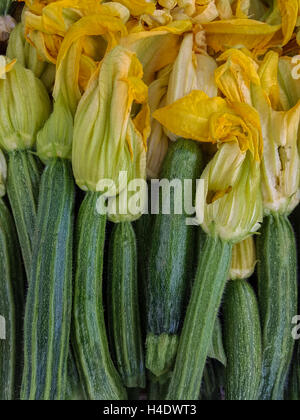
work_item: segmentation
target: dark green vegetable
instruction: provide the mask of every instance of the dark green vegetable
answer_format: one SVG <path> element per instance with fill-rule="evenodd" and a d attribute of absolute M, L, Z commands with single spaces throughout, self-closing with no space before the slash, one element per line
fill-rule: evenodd
<path fill-rule="evenodd" d="M 13 220 L 3 200 L 0 198 L 0 299 L 0 373 L 0 400 L 11 400 L 18 399 L 19 395 L 21 378 L 22 342 L 22 324 L 24 304 L 24 278 L 21 257 L 19 250 L 19 246 Z"/>
<path fill-rule="evenodd" d="M 81 206 L 77 222 L 77 251 L 73 323 L 73 345 L 80 376 L 85 393 L 90 400 L 121 400 L 127 398 L 126 392 L 119 375 L 112 361 L 109 351 L 107 335 L 104 317 L 102 282 L 103 260 L 105 237 L 106 217 L 97 213 L 96 207 L 99 194 L 88 192 Z"/>
<path fill-rule="evenodd" d="M 218 312 L 229 273 L 232 251 L 232 244 L 215 237 L 208 236 L 204 245 L 195 280 L 180 340 L 175 366 L 168 393 L 167 399 L 172 400 L 197 400 L 199 396 L 203 373 L 208 353 L 211 346 L 214 328 Z"/>
<path fill-rule="evenodd" d="M 75 189 L 70 162 L 54 158 L 47 166 L 42 177 L 36 229 L 34 239 L 32 266 L 27 299 L 24 330 L 24 345 L 25 349 L 24 368 L 21 398 L 25 400 L 57 400 L 64 399 L 66 390 L 67 368 L 72 302 L 72 270 L 73 236 Z"/>
<path fill-rule="evenodd" d="M 80 380 L 79 375 L 76 364 L 72 349 L 70 349 L 68 357 L 68 364 L 66 393 L 65 400 L 85 400 L 83 389 Z"/>
<path fill-rule="evenodd" d="M 177 195 L 174 187 L 170 192 L 171 214 L 163 214 L 162 207 L 163 191 L 160 189 L 160 214 L 154 217 L 151 238 L 151 245 L 149 251 L 147 290 L 148 308 L 148 325 L 146 366 L 155 376 L 160 376 L 171 370 L 174 364 L 177 350 L 180 330 L 185 307 L 185 301 L 189 292 L 190 283 L 193 276 L 193 261 L 195 249 L 196 231 L 194 227 L 186 225 L 188 214 L 176 214 L 175 207 Z M 196 179 L 200 176 L 203 162 L 201 150 L 195 142 L 187 140 L 180 140 L 170 146 L 167 156 L 164 162 L 160 178 L 170 180 L 192 180 L 195 191 Z M 183 193 L 180 204 L 184 204 L 184 195 Z"/>
<path fill-rule="evenodd" d="M 11 206 L 17 230 L 27 277 L 28 280 L 30 275 L 33 246 L 34 234 L 36 222 L 38 201 L 42 166 L 40 160 L 30 151 L 23 151 L 17 150 L 9 153 L 8 168 L 7 191 Z"/>
<path fill-rule="evenodd" d="M 141 332 L 141 327 L 139 305 L 139 297 L 137 271 L 137 249 L 135 233 L 130 222 L 125 222 L 115 225 L 111 235 L 109 247 L 109 274 L 108 297 L 109 325 L 111 338 L 118 369 L 124 383 L 127 388 L 145 388 L 146 384 L 143 343 Z"/>
<path fill-rule="evenodd" d="M 227 358 L 226 375 L 226 400 L 257 400 L 259 396 L 259 392 L 262 372 L 262 342 L 260 320 L 257 299 L 253 290 L 246 280 L 234 280 L 229 282 L 226 292 L 224 309 L 225 323 L 225 342 Z"/>
<path fill-rule="evenodd" d="M 297 259 L 295 237 L 292 227 L 287 217 L 277 214 L 273 214 L 265 217 L 261 232 L 257 239 L 259 298 L 263 335 L 263 374 L 260 398 L 264 400 L 282 400 L 295 342 L 292 336 L 292 320 L 297 313 Z"/>

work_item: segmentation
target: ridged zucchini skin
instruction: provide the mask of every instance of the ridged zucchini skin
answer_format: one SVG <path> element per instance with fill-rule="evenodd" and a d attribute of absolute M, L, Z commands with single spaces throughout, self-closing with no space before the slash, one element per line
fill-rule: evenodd
<path fill-rule="evenodd" d="M 67 384 L 66 389 L 65 400 L 85 400 L 85 397 L 83 389 L 81 383 L 75 360 L 73 352 L 71 348 L 70 348 L 67 365 Z"/>
<path fill-rule="evenodd" d="M 0 400 L 14 400 L 19 398 L 21 379 L 22 347 L 22 332 L 23 328 L 22 324 L 24 305 L 24 275 L 15 226 L 12 217 L 3 200 L 0 198 L 0 314 L 5 321 L 5 339 L 0 339 Z"/>
<path fill-rule="evenodd" d="M 81 206 L 77 221 L 76 232 L 77 254 L 73 314 L 73 327 L 72 340 L 77 364 L 82 384 L 88 399 L 93 400 L 127 400 L 127 394 L 120 377 L 112 361 L 109 350 L 107 334 L 104 317 L 102 281 L 104 248 L 105 240 L 106 216 L 97 213 L 96 207 L 99 194 L 88 191 Z"/>
<path fill-rule="evenodd" d="M 110 239 L 109 248 L 109 272 L 110 270 L 108 289 L 108 308 L 110 335 L 112 339 L 112 345 L 116 359 L 118 370 L 124 383 L 127 388 L 145 388 L 146 384 L 144 353 L 142 336 L 139 303 L 139 296 L 137 272 L 137 252 L 136 237 L 132 225 L 128 221 L 114 226 Z"/>
<path fill-rule="evenodd" d="M 47 166 L 42 176 L 36 229 L 34 239 L 32 266 L 26 305 L 24 332 L 24 368 L 21 397 L 24 400 L 61 400 L 65 398 L 67 371 L 72 303 L 72 267 L 75 191 L 75 186 L 70 163 L 66 160 L 54 159 Z"/>
<path fill-rule="evenodd" d="M 295 343 L 292 334 L 292 320 L 297 313 L 297 256 L 294 232 L 287 217 L 276 214 L 265 217 L 261 232 L 257 239 L 258 273 L 259 299 L 263 336 L 263 373 L 260 400 L 283 400 L 284 388 L 292 358 Z"/>
<path fill-rule="evenodd" d="M 154 216 L 149 253 L 147 281 L 148 315 L 146 366 L 155 376 L 161 376 L 172 369 L 176 355 L 182 319 L 184 314 L 185 300 L 189 292 L 195 247 L 196 233 L 195 227 L 186 225 L 187 216 L 185 213 L 177 215 L 174 211 L 175 194 L 173 189 L 170 194 L 171 214 L 162 214 L 162 191 L 160 191 L 160 214 Z M 203 162 L 201 150 L 195 142 L 181 139 L 171 145 L 163 165 L 160 177 L 162 179 L 183 181 L 187 179 L 193 180 L 195 187 L 196 179 L 200 176 Z M 184 204 L 184 193 L 182 200 Z"/>
<path fill-rule="evenodd" d="M 227 358 L 226 375 L 226 400 L 241 401 L 254 400 L 258 400 L 260 388 L 262 372 L 262 338 L 260 320 L 257 298 L 250 284 L 245 280 L 234 280 L 229 282 L 226 290 L 224 307 L 225 329 L 225 342 Z"/>
<path fill-rule="evenodd" d="M 13 214 L 17 230 L 27 277 L 29 280 L 30 275 L 33 246 L 34 234 L 36 222 L 40 183 L 42 170 L 42 165 L 38 158 L 30 151 L 14 151 L 9 153 L 8 168 L 7 191 Z"/>
<path fill-rule="evenodd" d="M 207 236 L 203 249 L 196 276 L 181 335 L 175 366 L 172 377 L 167 398 L 169 400 L 197 400 L 199 397 L 203 373 L 208 353 L 211 346 L 214 328 L 217 316 L 229 273 L 232 253 L 232 244 L 224 241 L 216 237 Z"/>

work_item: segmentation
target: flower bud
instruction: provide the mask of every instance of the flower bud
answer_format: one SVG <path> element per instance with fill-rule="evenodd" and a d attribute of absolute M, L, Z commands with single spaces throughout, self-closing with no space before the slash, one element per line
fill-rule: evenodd
<path fill-rule="evenodd" d="M 129 174 L 127 179 L 140 178 L 145 178 L 146 154 L 146 140 L 149 134 L 149 111 L 147 103 L 148 93 L 147 86 L 142 82 L 143 74 L 142 67 L 135 54 L 119 45 L 106 55 L 99 70 L 99 75 L 89 87 L 79 104 L 75 119 L 73 146 L 73 165 L 74 175 L 78 186 L 84 190 L 100 191 L 102 182 L 107 179 L 112 181 L 116 187 L 113 192 L 109 191 L 106 192 L 107 197 L 118 195 L 127 185 L 127 180 L 119 180 L 119 172 L 125 171 Z M 142 105 L 140 111 L 134 119 L 131 118 L 132 106 L 134 102 Z"/>
<path fill-rule="evenodd" d="M 0 110 L 0 146 L 7 151 L 12 151 L 18 149 L 29 149 L 33 147 L 36 141 L 37 133 L 44 124 L 50 114 L 51 106 L 48 94 L 44 86 L 40 80 L 35 77 L 32 71 L 24 68 L 21 64 L 9 61 L 5 56 L 0 56 L 0 65 L 3 61 L 2 72 L 0 67 L 0 99 L 1 103 Z"/>

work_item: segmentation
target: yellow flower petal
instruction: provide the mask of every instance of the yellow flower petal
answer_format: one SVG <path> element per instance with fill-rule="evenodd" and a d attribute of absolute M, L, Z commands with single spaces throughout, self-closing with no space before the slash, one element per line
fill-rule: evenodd
<path fill-rule="evenodd" d="M 150 1 L 144 0 L 117 0 L 118 2 L 127 7 L 130 12 L 133 16 L 139 16 L 143 14 L 152 14 L 155 10 L 155 4 L 153 1 L 149 0 Z"/>
<path fill-rule="evenodd" d="M 242 51 L 237 49 L 230 49 L 221 55 L 217 60 L 221 62 L 226 60 L 225 64 L 221 65 L 215 72 L 215 77 L 217 85 L 224 95 L 232 102 L 236 101 L 245 102 L 251 105 L 251 83 L 258 85 L 260 85 L 260 80 L 257 71 L 258 67 L 254 60 Z"/>
<path fill-rule="evenodd" d="M 265 50 L 276 33 L 277 31 L 281 29 L 281 25 L 272 26 L 261 22 L 248 19 L 235 19 L 229 20 L 211 22 L 203 25 L 206 32 L 207 41 L 207 45 L 213 48 L 217 52 L 226 50 L 227 48 L 241 45 L 248 49 L 260 52 Z"/>
<path fill-rule="evenodd" d="M 280 106 L 279 101 L 279 94 L 278 73 L 279 55 L 273 51 L 269 51 L 264 58 L 264 59 L 259 68 L 258 74 L 261 81 L 261 85 L 264 90 L 268 96 L 272 105 L 275 110 Z"/>

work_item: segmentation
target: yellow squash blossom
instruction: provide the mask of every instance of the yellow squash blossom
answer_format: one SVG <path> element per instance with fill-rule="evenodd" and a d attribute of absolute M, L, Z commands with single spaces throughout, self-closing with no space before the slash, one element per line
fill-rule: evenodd
<path fill-rule="evenodd" d="M 149 104 L 151 115 L 151 133 L 148 140 L 147 159 L 147 173 L 149 178 L 159 178 L 160 170 L 168 149 L 169 141 L 161 124 L 156 120 L 152 116 L 155 111 L 165 105 L 167 91 L 171 70 L 171 66 L 168 66 L 160 72 L 157 78 L 149 87 Z"/>
<path fill-rule="evenodd" d="M 300 101 L 292 108 L 287 111 L 277 111 L 273 110 L 268 99 L 262 89 L 258 87 L 253 87 L 252 97 L 253 104 L 258 111 L 260 116 L 264 141 L 264 148 L 265 150 L 262 163 L 262 185 L 265 211 L 267 214 L 271 212 L 278 212 L 282 214 L 290 214 L 299 203 L 300 199 L 300 160 L 297 142 L 299 137 L 300 115 Z"/>
<path fill-rule="evenodd" d="M 144 81 L 149 85 L 155 78 L 156 73 L 168 65 L 175 62 L 181 43 L 181 35 L 192 30 L 192 23 L 189 21 L 182 21 L 180 22 L 173 22 L 168 25 L 156 28 L 150 31 L 143 31 L 135 33 L 131 33 L 120 40 L 120 44 L 131 51 L 135 52 L 144 69 Z"/>
<path fill-rule="evenodd" d="M 17 149 L 23 150 L 32 148 L 36 141 L 36 137 L 38 132 L 45 122 L 49 115 L 51 108 L 49 97 L 47 92 L 41 81 L 35 77 L 32 71 L 24 68 L 21 64 L 7 59 L 8 58 L 0 55 L 0 100 L 1 104 L 0 109 L 0 146 L 5 150 L 9 152 Z"/>
<path fill-rule="evenodd" d="M 246 238 L 259 229 L 259 225 L 262 219 L 262 202 L 261 191 L 260 162 L 263 150 L 263 143 L 260 123 L 258 113 L 248 105 L 235 102 L 230 103 L 220 97 L 210 98 L 202 91 L 193 91 L 192 93 L 170 105 L 155 112 L 153 116 L 168 129 L 176 135 L 204 142 L 210 142 L 218 144 L 219 150 L 207 166 L 202 176 L 205 186 L 205 204 L 201 193 L 197 194 L 197 207 L 199 220 L 203 219 L 202 226 L 206 232 L 213 236 L 217 235 L 225 241 L 238 242 Z"/>
<path fill-rule="evenodd" d="M 187 33 L 184 36 L 179 52 L 178 56 L 173 66 L 170 78 L 166 100 L 166 105 L 168 105 L 183 97 L 194 90 L 200 90 L 205 92 L 211 97 L 217 96 L 217 86 L 214 79 L 214 73 L 217 67 L 216 61 L 211 57 L 205 53 L 195 53 L 195 37 L 193 33 Z M 175 141 L 178 138 L 169 132 L 166 133 L 171 140 Z"/>
<path fill-rule="evenodd" d="M 15 59 L 26 68 L 32 70 L 36 77 L 38 77 L 44 84 L 49 91 L 53 88 L 55 77 L 55 66 L 46 62 L 41 60 L 38 56 L 36 49 L 32 45 L 26 41 L 24 33 L 24 27 L 22 23 L 19 23 L 14 29 L 11 34 L 9 40 L 7 49 L 6 54 L 10 59 Z"/>
<path fill-rule="evenodd" d="M 143 74 L 142 67 L 134 53 L 118 45 L 104 59 L 99 70 L 99 75 L 93 82 L 81 100 L 76 114 L 73 145 L 73 165 L 74 175 L 77 183 L 82 190 L 98 191 L 102 189 L 101 182 L 106 179 L 114 181 L 117 189 L 107 192 L 107 196 L 114 196 L 122 192 L 127 186 L 123 178 L 119 179 L 119 171 L 128 171 L 128 181 L 135 178 L 146 178 L 146 140 L 149 135 L 149 113 L 145 112 L 147 108 L 148 89 L 142 81 Z M 140 113 L 132 120 L 131 113 L 133 103 L 139 103 L 142 107 Z"/>
<path fill-rule="evenodd" d="M 38 151 L 40 158 L 46 161 L 54 156 L 58 156 L 62 158 L 71 158 L 73 131 L 73 119 L 79 102 L 83 92 L 87 87 L 97 69 L 98 63 L 84 54 L 84 47 L 87 37 L 97 36 L 105 38 L 107 52 L 118 43 L 119 38 L 127 33 L 126 28 L 121 19 L 105 14 L 103 15 L 92 15 L 84 17 L 74 24 L 70 29 L 65 37 L 57 59 L 57 68 L 55 84 L 53 92 L 53 96 L 55 100 L 53 113 L 39 134 L 37 144 Z"/>
<path fill-rule="evenodd" d="M 273 9 L 270 14 L 266 20 L 267 23 L 271 25 L 276 25 L 281 24 L 281 29 L 277 35 L 274 40 L 274 45 L 278 45 L 283 46 L 289 42 L 292 37 L 294 30 L 296 26 L 299 7 L 298 0 L 273 0 Z"/>
<path fill-rule="evenodd" d="M 283 110 L 288 110 L 297 104 L 300 99 L 300 60 L 298 55 L 294 57 L 280 57 L 278 64 L 278 71 L 279 93 L 279 99 L 280 105 Z"/>
<path fill-rule="evenodd" d="M 117 0 L 117 2 L 123 5 L 130 11 L 131 15 L 135 16 L 139 16 L 143 14 L 150 14 L 154 13 L 156 7 L 155 6 L 156 1 L 152 0 Z"/>
<path fill-rule="evenodd" d="M 248 103 L 251 106 L 251 96 L 250 87 L 252 83 L 260 85 L 260 79 L 257 72 L 258 70 L 258 66 L 252 58 L 239 49 L 229 49 L 218 58 L 219 63 L 225 61 L 225 63 L 218 67 L 215 73 L 215 77 L 217 85 L 226 98 L 233 102 L 236 101 Z"/>
<path fill-rule="evenodd" d="M 229 51 L 227 61 L 225 65 L 228 74 L 232 74 L 234 70 L 239 77 L 229 79 L 226 73 L 221 74 L 218 85 L 222 92 L 231 100 L 238 100 L 246 102 L 254 107 L 258 112 L 260 118 L 264 143 L 264 152 L 262 162 L 262 185 L 265 213 L 273 212 L 290 213 L 295 207 L 299 201 L 300 160 L 297 145 L 300 119 L 300 100 L 293 108 L 289 107 L 287 111 L 277 111 L 280 106 L 280 93 L 278 79 L 278 54 L 271 52 L 267 54 L 257 70 L 255 78 L 255 64 L 251 67 L 248 56 L 240 52 L 240 71 L 230 59 L 237 54 Z M 238 92 L 244 91 L 242 97 Z"/>

